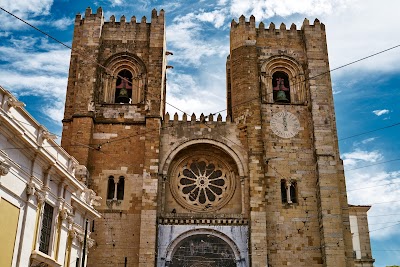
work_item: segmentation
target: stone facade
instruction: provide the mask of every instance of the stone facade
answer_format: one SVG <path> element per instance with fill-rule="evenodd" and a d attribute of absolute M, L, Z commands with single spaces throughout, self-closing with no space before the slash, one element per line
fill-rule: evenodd
<path fill-rule="evenodd" d="M 230 54 L 227 61 L 227 100 L 228 116 L 223 121 L 221 115 L 182 116 L 165 114 L 165 89 L 166 57 L 164 11 L 152 11 L 151 23 L 147 23 L 144 16 L 139 24 L 133 16 L 129 23 L 123 16 L 118 23 L 113 15 L 107 23 L 100 8 L 95 15 L 88 8 L 83 19 L 79 14 L 76 19 L 65 110 L 62 146 L 88 168 L 91 174 L 88 184 L 103 198 L 100 208 L 104 218 L 96 220 L 93 233 L 96 243 L 89 256 L 88 266 L 288 266 L 286 265 L 354 267 L 353 251 L 343 165 L 339 155 L 325 32 L 325 26 L 316 20 L 312 26 L 306 19 L 299 30 L 293 24 L 288 31 L 283 23 L 278 30 L 273 23 L 267 29 L 262 22 L 256 28 L 254 16 L 247 21 L 242 17 L 231 25 Z"/>

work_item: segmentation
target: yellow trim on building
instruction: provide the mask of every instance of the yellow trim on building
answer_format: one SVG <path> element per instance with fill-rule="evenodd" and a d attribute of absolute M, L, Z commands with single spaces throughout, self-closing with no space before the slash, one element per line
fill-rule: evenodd
<path fill-rule="evenodd" d="M 4 199 L 0 199 L 0 230 L 1 228 L 0 235 L 1 244 L 0 255 L 0 266 L 12 266 L 13 256 L 18 227 L 18 222 L 20 209 L 11 203 Z"/>
<path fill-rule="evenodd" d="M 39 225 L 40 213 L 42 205 L 43 204 L 38 203 L 36 215 L 34 231 L 34 235 L 32 247 L 32 250 L 35 250 L 38 236 L 38 229 Z"/>
<path fill-rule="evenodd" d="M 72 239 L 69 235 L 67 239 L 67 244 L 65 254 L 65 258 L 64 265 L 65 267 L 69 267 L 70 266 L 70 262 L 71 254 L 72 245 L 73 237 Z"/>
<path fill-rule="evenodd" d="M 62 219 L 59 215 L 58 222 L 56 236 L 56 241 L 55 254 L 55 258 L 56 262 L 58 260 L 60 243 L 61 231 L 62 223 Z"/>

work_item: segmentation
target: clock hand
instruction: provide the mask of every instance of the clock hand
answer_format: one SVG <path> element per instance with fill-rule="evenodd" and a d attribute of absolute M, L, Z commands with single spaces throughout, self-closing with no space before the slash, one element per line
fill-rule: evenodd
<path fill-rule="evenodd" d="M 287 126 L 287 124 L 286 113 L 284 113 L 283 121 L 284 131 L 288 131 Z"/>

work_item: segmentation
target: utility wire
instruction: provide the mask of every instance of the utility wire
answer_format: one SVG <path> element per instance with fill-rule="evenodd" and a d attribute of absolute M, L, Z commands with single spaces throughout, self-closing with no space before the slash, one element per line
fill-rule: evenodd
<path fill-rule="evenodd" d="M 368 131 L 361 133 L 350 136 L 343 138 L 337 140 L 340 141 L 341 141 L 349 139 L 355 137 L 363 135 L 374 132 L 385 129 L 400 125 L 400 122 L 399 122 L 383 127 L 379 128 L 369 131 Z"/>
<path fill-rule="evenodd" d="M 390 162 L 399 161 L 400 159 L 399 157 L 398 159 L 394 159 L 380 162 L 372 164 L 362 166 L 346 170 L 345 168 L 345 170 L 346 172 L 360 169 L 364 168 L 378 165 Z"/>
<path fill-rule="evenodd" d="M 366 189 L 378 187 L 391 185 L 400 183 L 400 181 L 398 182 L 393 182 L 385 184 L 372 186 L 360 188 L 347 190 L 347 192 L 356 191 Z"/>
<path fill-rule="evenodd" d="M 400 222 L 397 223 L 389 226 L 388 226 L 376 229 L 370 230 L 369 233 L 380 230 L 384 229 L 389 228 L 400 225 Z"/>

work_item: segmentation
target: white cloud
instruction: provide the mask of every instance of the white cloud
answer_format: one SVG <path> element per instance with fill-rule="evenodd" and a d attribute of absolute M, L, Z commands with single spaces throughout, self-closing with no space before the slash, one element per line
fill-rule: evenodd
<path fill-rule="evenodd" d="M 63 30 L 67 28 L 69 26 L 73 24 L 74 20 L 74 19 L 66 17 L 64 17 L 53 21 L 51 21 L 46 25 L 51 26 L 53 26 L 58 29 Z"/>
<path fill-rule="evenodd" d="M 63 101 L 59 101 L 55 100 L 57 101 L 48 101 L 47 103 L 42 109 L 43 114 L 44 114 L 53 121 L 59 125 L 63 124 L 61 122 L 63 118 L 64 114 L 64 106 L 65 102 Z"/>
<path fill-rule="evenodd" d="M 111 6 L 115 7 L 113 6 L 119 6 L 123 4 L 123 0 L 110 0 Z"/>
<path fill-rule="evenodd" d="M 372 151 L 370 152 L 357 149 L 355 151 L 347 153 L 342 154 L 341 157 L 342 158 L 345 165 L 353 167 L 362 162 L 367 162 L 374 163 L 378 161 L 383 159 L 383 155 L 378 151 Z"/>
<path fill-rule="evenodd" d="M 362 144 L 366 144 L 371 142 L 377 139 L 375 138 L 377 137 L 371 137 L 373 138 L 368 138 L 361 141 Z"/>
<path fill-rule="evenodd" d="M 390 238 L 395 234 L 400 234 L 400 225 L 397 227 L 390 227 L 376 231 L 374 231 L 385 226 L 377 223 L 383 223 L 397 220 L 400 221 L 400 215 L 386 216 L 379 216 L 389 214 L 399 214 L 400 202 L 398 202 L 398 195 L 400 191 L 400 171 L 386 171 L 385 165 L 377 165 L 356 169 L 352 169 L 359 163 L 374 163 L 383 159 L 383 155 L 381 151 L 364 151 L 357 149 L 348 153 L 343 154 L 342 157 L 344 159 L 346 182 L 348 194 L 348 200 L 349 204 L 358 205 L 373 205 L 368 213 L 369 217 L 368 220 L 370 225 L 369 229 L 371 238 L 378 239 Z M 369 143 L 376 138 L 369 138 L 362 141 L 362 143 Z"/>
<path fill-rule="evenodd" d="M 5 32 L 0 32 L 0 37 L 7 37 L 11 35 L 11 32 L 9 32 L 3 31 Z"/>
<path fill-rule="evenodd" d="M 225 108 L 223 105 L 225 100 L 225 96 L 220 94 L 222 92 L 217 88 L 221 88 L 221 84 L 225 81 L 220 78 L 212 77 L 214 82 L 210 83 L 210 79 L 203 79 L 202 75 L 211 77 L 213 70 L 208 70 L 211 72 L 202 72 L 197 79 L 191 75 L 179 73 L 171 71 L 168 74 L 167 86 L 168 90 L 167 94 L 168 96 L 167 102 L 179 108 L 190 116 L 194 112 L 198 119 L 202 112 L 205 116 Z M 174 113 L 178 112 L 180 119 L 183 114 L 169 105 L 167 105 L 167 110 L 170 114 L 172 119 Z M 219 73 L 216 70 L 215 75 L 221 77 Z M 226 116 L 224 112 L 220 115 Z"/>
<path fill-rule="evenodd" d="M 243 14 L 248 18 L 251 14 L 255 16 L 256 20 L 260 21 L 278 17 L 283 17 L 284 22 L 293 22 L 299 18 L 309 17 L 311 23 L 317 16 L 326 26 L 326 28 L 331 69 L 362 58 L 394 46 L 400 44 L 400 35 L 393 34 L 393 25 L 398 25 L 400 22 L 400 17 L 397 13 L 400 8 L 400 1 L 384 0 L 379 1 L 371 0 L 304 0 L 300 1 L 296 0 L 262 0 L 258 1 L 248 0 L 233 0 L 229 10 L 236 19 Z M 347 74 L 350 70 L 361 69 L 369 71 L 396 71 L 400 69 L 399 63 L 400 59 L 400 47 L 356 63 L 346 68 Z M 298 21 L 298 29 L 301 25 L 301 21 Z M 373 18 L 373 22 L 368 20 L 367 18 Z M 339 73 L 344 73 L 343 70 L 338 70 Z"/>
<path fill-rule="evenodd" d="M 62 30 L 66 29 L 69 26 L 73 24 L 73 19 L 65 17 L 57 19 L 47 18 L 51 15 L 50 10 L 53 3 L 53 0 L 6 0 L 2 2 L 2 7 L 6 10 L 20 18 L 35 26 L 40 26 L 44 25 Z M 0 19 L 2 22 L 1 28 L 4 30 L 18 30 L 30 27 L 21 21 L 14 17 L 1 11 L 0 15 Z"/>
<path fill-rule="evenodd" d="M 333 90 L 333 93 L 334 95 L 339 94 L 343 91 L 340 90 L 336 91 L 337 90 Z"/>
<path fill-rule="evenodd" d="M 379 116 L 390 113 L 390 111 L 386 109 L 382 109 L 384 110 L 374 110 L 373 113 L 378 116 Z"/>
<path fill-rule="evenodd" d="M 304 0 L 300 1 L 296 0 L 288 0 L 284 1 L 278 0 L 264 0 L 260 1 L 246 0 L 232 0 L 231 13 L 237 17 L 243 14 L 246 16 L 254 15 L 259 20 L 267 19 L 276 16 L 286 17 L 295 14 L 306 14 L 313 16 L 332 13 L 332 11 L 338 12 L 340 8 L 344 8 L 350 0 Z"/>
<path fill-rule="evenodd" d="M 217 28 L 223 25 L 225 18 L 225 14 L 223 10 L 214 10 L 216 11 L 208 12 L 201 11 L 187 14 L 185 16 L 177 17 L 173 20 L 173 24 L 167 27 L 167 40 L 169 49 L 174 50 L 174 56 L 168 59 L 174 62 L 179 62 L 180 65 L 191 65 L 199 67 L 199 65 L 203 59 L 213 56 L 224 57 L 229 53 L 229 43 L 228 38 L 214 38 L 206 39 L 206 35 L 204 31 L 203 23 L 210 23 Z"/>
<path fill-rule="evenodd" d="M 224 23 L 226 19 L 226 10 L 224 9 L 219 9 L 209 12 L 200 11 L 200 12 L 196 14 L 192 13 L 187 14 L 188 18 L 192 17 L 200 21 L 204 22 L 208 22 L 213 24 L 215 28 L 219 28 L 224 25 Z"/>
<path fill-rule="evenodd" d="M 17 39 L 12 37 L 9 41 L 12 45 L 3 44 L 0 48 L 0 56 L 3 60 L 3 64 L 0 67 L 0 84 L 8 90 L 20 96 L 39 96 L 42 100 L 42 105 L 46 111 L 44 114 L 53 120 L 59 122 L 63 112 L 63 105 L 61 105 L 64 101 L 67 82 L 69 59 L 70 51 L 59 47 L 57 49 L 43 38 L 35 38 L 28 36 Z M 40 47 L 40 51 L 34 50 Z"/>
<path fill-rule="evenodd" d="M 51 7 L 53 3 L 53 0 L 28 0 L 30 1 L 22 0 L 6 0 L 2 1 L 2 7 L 10 12 L 14 13 L 23 14 L 30 14 L 34 16 L 43 15 L 48 15 Z"/>
<path fill-rule="evenodd" d="M 371 239 L 386 239 L 400 234 L 400 225 L 381 229 L 380 228 L 391 225 L 390 221 L 400 221 L 400 215 L 384 216 L 380 215 L 399 214 L 400 204 L 398 201 L 398 195 L 400 191 L 400 172 L 390 172 L 384 171 L 384 167 L 380 166 L 373 166 L 371 167 L 346 172 L 346 181 L 348 192 L 348 200 L 350 204 L 361 205 L 373 205 L 368 213 L 369 217 L 368 218 Z"/>

